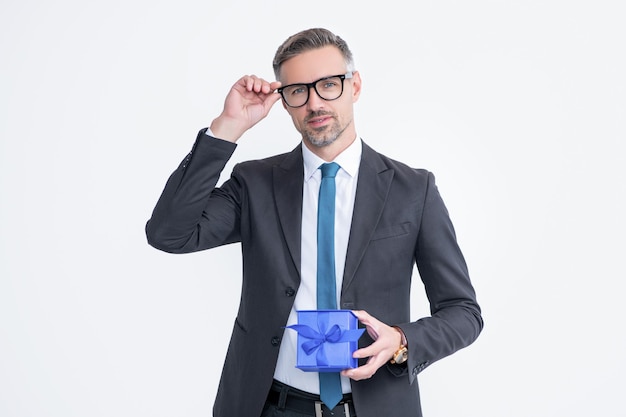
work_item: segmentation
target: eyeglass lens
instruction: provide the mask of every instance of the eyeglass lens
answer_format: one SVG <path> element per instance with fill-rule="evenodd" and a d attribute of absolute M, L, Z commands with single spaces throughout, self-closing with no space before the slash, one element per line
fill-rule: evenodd
<path fill-rule="evenodd" d="M 339 75 L 318 80 L 314 85 L 314 89 L 321 98 L 327 100 L 334 100 L 341 96 L 343 89 L 343 80 Z M 303 105 L 308 101 L 310 88 L 307 84 L 298 84 L 285 87 L 283 90 L 283 96 L 288 105 L 294 107 L 299 107 Z"/>

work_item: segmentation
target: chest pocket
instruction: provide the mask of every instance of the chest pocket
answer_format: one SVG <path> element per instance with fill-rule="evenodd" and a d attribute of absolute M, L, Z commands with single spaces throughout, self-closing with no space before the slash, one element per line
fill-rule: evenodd
<path fill-rule="evenodd" d="M 375 231 L 371 241 L 391 238 L 408 234 L 410 230 L 410 222 L 399 224 L 380 228 Z"/>

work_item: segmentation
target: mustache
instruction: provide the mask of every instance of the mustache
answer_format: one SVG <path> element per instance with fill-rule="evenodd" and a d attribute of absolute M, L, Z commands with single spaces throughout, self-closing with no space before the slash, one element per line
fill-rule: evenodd
<path fill-rule="evenodd" d="M 315 118 L 323 116 L 328 116 L 335 117 L 335 114 L 331 112 L 325 111 L 313 111 L 308 114 L 307 115 L 304 120 L 307 122 L 312 119 Z"/>

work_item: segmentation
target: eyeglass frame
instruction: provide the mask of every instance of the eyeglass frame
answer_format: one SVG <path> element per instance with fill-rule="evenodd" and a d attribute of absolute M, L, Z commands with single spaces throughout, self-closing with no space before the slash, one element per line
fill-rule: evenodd
<path fill-rule="evenodd" d="M 302 107 L 307 104 L 310 97 L 310 91 L 312 87 L 318 97 L 326 101 L 332 101 L 336 100 L 342 96 L 344 89 L 344 83 L 345 79 L 352 79 L 354 73 L 353 71 L 349 71 L 344 74 L 334 75 L 323 77 L 313 82 L 309 83 L 295 83 L 280 87 L 276 90 L 281 96 L 285 104 L 289 107 L 294 108 L 298 108 Z M 336 98 L 332 99 L 327 99 L 321 96 L 316 87 L 316 84 L 320 82 L 332 78 L 339 78 L 341 81 L 341 92 Z M 306 87 L 307 91 L 307 98 L 304 103 L 298 106 L 293 106 L 289 104 L 287 100 L 283 94 L 283 89 L 294 86 L 302 86 Z"/>

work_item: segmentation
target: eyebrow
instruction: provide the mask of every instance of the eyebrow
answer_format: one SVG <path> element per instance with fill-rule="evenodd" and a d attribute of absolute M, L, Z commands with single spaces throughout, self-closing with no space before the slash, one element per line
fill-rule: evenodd
<path fill-rule="evenodd" d="M 279 86 L 279 90 L 288 87 L 298 85 L 312 86 L 313 85 L 320 81 L 330 78 L 337 77 L 343 77 L 344 80 L 353 78 L 353 72 L 351 71 L 347 71 L 347 72 L 339 74 L 328 75 L 308 83 L 305 82 L 291 83 Z"/>
<path fill-rule="evenodd" d="M 308 82 L 300 81 L 288 83 L 284 83 L 283 87 L 286 86 L 290 85 L 303 84 L 308 84 L 321 80 L 325 78 L 344 75 L 353 72 L 346 69 L 342 73 L 341 71 L 334 73 L 330 73 L 327 75 L 323 76 L 319 78 L 316 78 L 312 81 Z M 347 80 L 350 77 L 346 77 Z"/>

